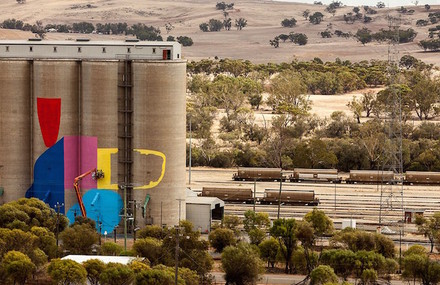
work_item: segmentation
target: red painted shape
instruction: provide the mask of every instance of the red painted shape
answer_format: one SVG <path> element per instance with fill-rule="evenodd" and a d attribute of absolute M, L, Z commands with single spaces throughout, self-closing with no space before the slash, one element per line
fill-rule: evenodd
<path fill-rule="evenodd" d="M 37 98 L 37 109 L 40 127 L 45 145 L 49 147 L 53 146 L 56 142 L 58 137 L 60 124 L 61 108 L 61 98 Z"/>

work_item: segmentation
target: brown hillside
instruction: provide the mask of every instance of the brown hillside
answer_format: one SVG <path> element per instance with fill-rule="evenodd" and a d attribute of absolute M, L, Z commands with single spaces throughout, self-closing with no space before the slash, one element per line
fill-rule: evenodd
<path fill-rule="evenodd" d="M 168 34 L 175 36 L 186 35 L 194 40 L 194 46 L 184 48 L 184 57 L 190 60 L 215 57 L 226 58 L 246 59 L 256 62 L 277 62 L 290 61 L 296 58 L 300 60 L 308 60 L 318 57 L 325 61 L 333 61 L 337 57 L 354 61 L 374 59 L 387 59 L 387 44 L 370 43 L 364 46 L 353 38 L 347 39 L 337 38 L 324 39 L 318 34 L 331 24 L 331 29 L 354 33 L 360 28 L 365 26 L 374 31 L 387 27 L 386 15 L 390 12 L 386 9 L 376 9 L 379 14 L 371 15 L 373 23 L 364 24 L 359 21 L 352 24 L 346 24 L 343 19 L 343 15 L 351 11 L 353 7 L 344 7 L 337 10 L 335 16 L 324 11 L 325 6 L 306 4 L 269 1 L 247 0 L 233 1 L 235 9 L 228 12 L 234 24 L 235 19 L 242 17 L 248 21 L 248 26 L 241 31 L 236 30 L 204 33 L 200 31 L 198 25 L 212 18 L 223 20 L 222 11 L 215 9 L 216 0 L 194 1 L 181 0 L 147 1 L 125 0 L 28 0 L 26 4 L 17 4 L 14 0 L 0 1 L 0 10 L 4 12 L 0 17 L 0 22 L 11 17 L 32 24 L 39 20 L 45 25 L 49 23 L 70 23 L 82 21 L 97 23 L 115 22 L 142 23 L 161 28 L 163 38 L 167 38 L 165 23 L 171 23 L 175 28 Z M 401 15 L 401 29 L 414 28 L 419 34 L 413 43 L 402 44 L 398 47 L 400 55 L 410 54 L 428 63 L 440 64 L 440 53 L 425 53 L 417 46 L 417 42 L 427 37 L 428 27 L 416 27 L 415 23 L 419 19 L 427 19 L 428 14 L 422 6 L 407 7 L 415 10 L 414 15 Z M 291 31 L 305 33 L 310 41 L 306 46 L 298 46 L 291 43 L 281 43 L 279 48 L 275 49 L 269 45 L 269 40 L 282 33 L 287 34 Z M 312 25 L 302 17 L 302 12 L 307 9 L 313 12 L 319 11 L 325 15 L 323 23 L 317 25 Z M 25 39 L 32 36 L 30 33 L 0 29 L 0 39 Z M 48 33 L 46 39 L 66 39 L 86 36 L 77 34 Z M 298 21 L 297 26 L 291 29 L 281 27 L 280 23 L 283 19 L 293 17 Z M 86 35 L 93 39 L 106 39 L 123 38 L 122 36 Z M 432 6 L 431 11 L 440 10 L 440 6 Z M 400 16 L 394 9 L 390 13 L 394 16 Z"/>

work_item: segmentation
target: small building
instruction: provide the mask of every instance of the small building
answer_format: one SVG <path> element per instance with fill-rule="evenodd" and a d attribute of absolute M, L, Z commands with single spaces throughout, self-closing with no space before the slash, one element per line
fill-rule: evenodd
<path fill-rule="evenodd" d="M 222 220 L 224 213 L 224 201 L 221 200 L 215 197 L 200 197 L 190 190 L 187 190 L 186 207 L 186 219 L 192 223 L 194 227 L 194 230 L 198 230 L 203 233 L 209 233 L 211 229 L 211 224 L 212 220 Z"/>
<path fill-rule="evenodd" d="M 415 221 L 416 216 L 419 215 L 423 216 L 425 211 L 424 209 L 405 209 L 405 223 L 414 223 Z"/>

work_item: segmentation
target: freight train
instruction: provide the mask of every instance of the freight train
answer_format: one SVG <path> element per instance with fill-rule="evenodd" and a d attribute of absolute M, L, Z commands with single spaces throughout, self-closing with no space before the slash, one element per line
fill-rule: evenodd
<path fill-rule="evenodd" d="M 343 177 L 337 169 L 318 169 L 296 168 L 292 170 L 283 170 L 279 168 L 255 168 L 239 167 L 237 171 L 233 176 L 233 180 L 238 181 L 276 181 L 305 182 L 321 182 L 340 183 L 344 182 L 348 184 L 362 183 L 367 184 L 377 184 L 386 183 L 397 184 L 402 183 L 406 185 L 415 185 L 419 184 L 426 185 L 440 185 L 440 172 L 408 171 L 402 175 L 396 175 L 393 171 L 371 170 L 350 170 L 348 177 Z"/>
<path fill-rule="evenodd" d="M 237 188 L 215 187 L 203 187 L 202 189 L 201 196 L 208 197 L 216 197 L 226 202 L 233 203 L 246 203 L 250 204 L 255 202 L 261 204 L 276 204 L 281 203 L 285 205 L 292 205 L 315 206 L 319 204 L 319 200 L 315 195 L 314 190 L 282 190 L 280 195 L 279 189 L 265 189 L 264 196 L 262 197 L 254 197 L 254 194 L 251 188 Z"/>

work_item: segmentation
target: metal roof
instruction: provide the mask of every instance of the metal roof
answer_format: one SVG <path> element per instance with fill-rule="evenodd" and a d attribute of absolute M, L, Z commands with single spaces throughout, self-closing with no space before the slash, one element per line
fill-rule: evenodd
<path fill-rule="evenodd" d="M 215 207 L 218 203 L 220 206 L 220 207 L 224 207 L 224 201 L 218 198 L 214 197 L 186 197 L 186 204 L 193 204 L 206 205 L 210 205 L 211 207 L 211 209 L 215 209 Z"/>
<path fill-rule="evenodd" d="M 111 262 L 112 263 L 118 263 L 126 265 L 136 259 L 136 257 L 126 256 L 108 256 L 88 255 L 69 255 L 62 258 L 60 259 L 65 260 L 72 260 L 79 263 L 82 263 L 89 260 L 93 259 L 97 259 L 105 263 L 106 264 Z"/>

